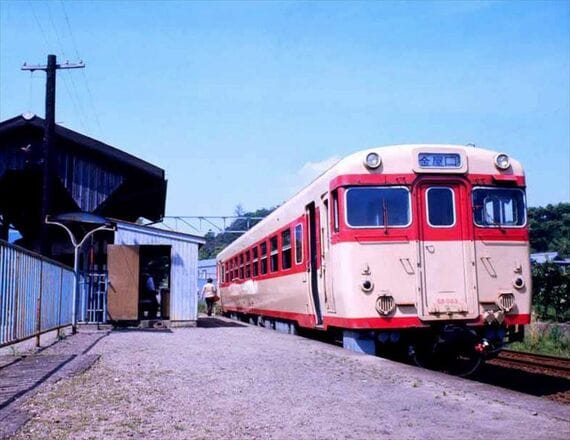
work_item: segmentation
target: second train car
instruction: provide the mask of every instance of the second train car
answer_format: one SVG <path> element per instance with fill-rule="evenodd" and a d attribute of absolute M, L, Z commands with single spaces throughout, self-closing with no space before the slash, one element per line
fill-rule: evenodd
<path fill-rule="evenodd" d="M 484 358 L 492 356 L 507 342 L 522 339 L 525 324 L 530 323 L 531 281 L 525 196 L 525 176 L 521 164 L 506 154 L 479 148 L 450 145 L 400 145 L 363 150 L 342 159 L 221 252 L 217 258 L 222 310 L 226 313 L 303 328 L 341 332 L 346 346 L 376 353 L 392 346 L 403 348 L 420 365 L 438 365 L 464 375 L 474 370 Z"/>

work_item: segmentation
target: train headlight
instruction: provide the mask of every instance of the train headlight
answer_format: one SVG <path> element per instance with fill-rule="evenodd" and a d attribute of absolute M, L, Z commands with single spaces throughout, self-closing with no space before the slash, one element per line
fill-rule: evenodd
<path fill-rule="evenodd" d="M 380 315 L 385 316 L 389 314 L 395 310 L 396 306 L 395 301 L 393 297 L 389 295 L 382 295 L 377 298 L 376 303 L 376 310 Z"/>
<path fill-rule="evenodd" d="M 370 152 L 372 153 L 368 153 L 365 159 L 364 163 L 367 168 L 371 169 L 375 169 L 379 167 L 381 165 L 382 161 L 381 157 L 376 153 L 374 152 Z"/>
<path fill-rule="evenodd" d="M 495 157 L 494 161 L 497 168 L 501 170 L 505 170 L 509 168 L 510 166 L 510 159 L 508 155 L 503 153 L 501 153 L 496 156 Z"/>
<path fill-rule="evenodd" d="M 361 284 L 361 288 L 364 292 L 368 293 L 372 291 L 374 287 L 373 281 L 366 279 L 364 280 L 363 280 Z"/>
<path fill-rule="evenodd" d="M 497 304 L 501 310 L 502 311 L 507 313 L 513 309 L 515 305 L 515 296 L 511 293 L 503 293 L 498 296 Z"/>

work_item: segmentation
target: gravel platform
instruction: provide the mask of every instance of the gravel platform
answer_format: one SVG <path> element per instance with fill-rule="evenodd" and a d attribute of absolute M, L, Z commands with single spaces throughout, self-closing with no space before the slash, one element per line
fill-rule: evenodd
<path fill-rule="evenodd" d="M 143 438 L 148 439 L 468 439 L 570 439 L 570 408 L 558 403 L 494 387 L 415 368 L 371 356 L 357 354 L 323 343 L 218 318 L 204 318 L 198 328 L 163 331 L 115 331 L 98 341 L 88 352 L 100 355 L 99 360 L 87 371 L 45 387 L 23 405 L 32 418 L 16 435 L 16 439 L 44 438 L 57 439 Z"/>

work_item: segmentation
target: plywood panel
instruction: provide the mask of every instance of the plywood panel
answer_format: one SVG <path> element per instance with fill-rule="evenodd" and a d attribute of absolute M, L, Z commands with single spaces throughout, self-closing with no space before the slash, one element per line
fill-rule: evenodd
<path fill-rule="evenodd" d="M 107 249 L 108 261 L 109 282 L 108 295 L 108 312 L 110 320 L 138 320 L 139 288 L 139 246 L 113 245 L 109 245 Z"/>

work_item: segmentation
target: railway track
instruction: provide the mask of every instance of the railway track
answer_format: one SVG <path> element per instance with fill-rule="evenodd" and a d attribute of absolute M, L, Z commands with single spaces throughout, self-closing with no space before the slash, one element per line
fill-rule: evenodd
<path fill-rule="evenodd" d="M 521 352 L 510 350 L 502 350 L 497 358 L 493 359 L 490 363 L 496 365 L 509 368 L 520 369 L 526 371 L 535 372 L 551 376 L 561 377 L 570 379 L 570 359 L 552 356 L 536 354 L 525 352 Z"/>

